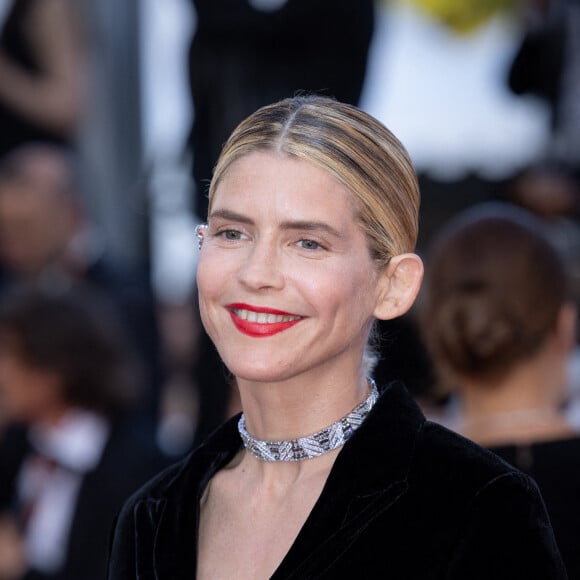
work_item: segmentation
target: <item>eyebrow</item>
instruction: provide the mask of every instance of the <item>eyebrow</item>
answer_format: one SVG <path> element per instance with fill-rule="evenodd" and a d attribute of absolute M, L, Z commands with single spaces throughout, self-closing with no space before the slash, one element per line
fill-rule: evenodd
<path fill-rule="evenodd" d="M 208 217 L 208 221 L 213 218 L 220 218 L 225 220 L 238 222 L 243 223 L 250 225 L 254 223 L 250 218 L 241 214 L 224 209 L 225 210 L 218 210 L 212 211 Z"/>
<path fill-rule="evenodd" d="M 343 234 L 338 230 L 325 222 L 305 220 L 292 220 L 290 221 L 285 221 L 280 224 L 281 228 L 287 230 L 318 231 L 323 231 L 338 238 L 342 238 Z M 228 210 L 224 209 L 214 211 L 209 215 L 209 219 L 218 218 L 250 225 L 254 225 L 254 221 L 247 216 Z"/>

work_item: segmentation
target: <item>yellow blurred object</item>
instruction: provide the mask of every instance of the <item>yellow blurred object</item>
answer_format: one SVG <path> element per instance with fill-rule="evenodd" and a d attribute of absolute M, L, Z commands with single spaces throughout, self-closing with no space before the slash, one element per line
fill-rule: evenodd
<path fill-rule="evenodd" d="M 465 34 L 472 32 L 499 13 L 508 11 L 515 6 L 515 0 L 399 0 L 399 2 L 415 5 L 450 28 L 456 33 Z"/>

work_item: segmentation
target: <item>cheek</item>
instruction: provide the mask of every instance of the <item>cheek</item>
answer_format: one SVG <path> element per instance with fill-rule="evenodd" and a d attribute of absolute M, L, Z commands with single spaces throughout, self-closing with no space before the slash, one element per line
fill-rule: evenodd
<path fill-rule="evenodd" d="M 220 298 L 224 289 L 224 277 L 225 275 L 223 265 L 218 259 L 214 259 L 209 253 L 202 253 L 199 260 L 196 279 L 198 294 L 199 309 L 203 325 L 210 335 L 212 334 L 209 327 L 212 323 L 211 314 L 221 302 Z"/>
<path fill-rule="evenodd" d="M 212 240 L 206 240 L 202 249 L 199 255 L 196 278 L 197 285 L 200 298 L 206 301 L 213 299 L 222 294 L 235 283 L 236 276 L 245 259 L 245 253 L 233 250 L 225 250 L 218 248 Z"/>
<path fill-rule="evenodd" d="M 340 283 L 340 306 L 348 317 L 360 324 L 374 318 L 377 290 L 374 272 L 367 269 L 363 269 L 359 271 L 354 268 L 344 275 Z"/>
<path fill-rule="evenodd" d="M 343 292 L 353 298 L 367 300 L 373 296 L 376 288 L 377 280 L 377 275 L 371 263 L 364 260 L 351 260 L 349 263 L 344 265 L 336 275 Z"/>
<path fill-rule="evenodd" d="M 341 325 L 355 322 L 359 323 L 361 319 L 372 317 L 374 311 L 370 279 L 368 275 L 359 274 L 355 268 L 339 268 L 326 272 L 320 269 L 309 276 L 305 274 L 301 278 L 299 283 L 304 293 L 316 307 L 317 311 L 335 319 L 336 323 Z"/>
<path fill-rule="evenodd" d="M 212 259 L 206 252 L 202 252 L 199 258 L 197 270 L 196 279 L 199 295 L 200 303 L 213 293 L 216 285 L 216 278 L 218 274 L 218 270 L 217 261 Z"/>

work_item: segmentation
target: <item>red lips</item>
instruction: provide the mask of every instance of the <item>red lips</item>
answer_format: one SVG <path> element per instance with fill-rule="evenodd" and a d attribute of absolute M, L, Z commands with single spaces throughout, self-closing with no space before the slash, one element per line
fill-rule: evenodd
<path fill-rule="evenodd" d="M 270 308 L 262 307 L 257 307 L 241 303 L 235 303 L 227 306 L 234 324 L 239 331 L 251 337 L 269 337 L 284 331 L 292 327 L 302 320 L 302 317 L 286 312 Z"/>

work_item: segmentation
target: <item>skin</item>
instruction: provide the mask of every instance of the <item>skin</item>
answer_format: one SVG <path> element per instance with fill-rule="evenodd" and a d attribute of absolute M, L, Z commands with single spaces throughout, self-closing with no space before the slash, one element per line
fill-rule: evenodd
<path fill-rule="evenodd" d="M 0 259 L 10 268 L 23 275 L 36 275 L 46 267 L 53 266 L 66 260 L 67 249 L 70 241 L 81 226 L 77 208 L 60 190 L 66 171 L 63 160 L 57 155 L 47 152 L 39 152 L 35 154 L 30 154 L 20 177 L 0 183 Z"/>
<path fill-rule="evenodd" d="M 68 412 L 68 405 L 63 401 L 61 381 L 55 373 L 46 370 L 33 367 L 25 363 L 20 356 L 9 348 L 3 347 L 0 351 L 0 399 L 4 415 L 12 420 L 28 423 L 56 424 Z"/>
<path fill-rule="evenodd" d="M 330 175 L 307 162 L 276 153 L 264 152 L 247 154 L 232 165 L 217 188 L 204 237 L 197 273 L 202 321 L 229 370 L 236 376 L 249 433 L 261 439 L 286 439 L 316 432 L 351 411 L 369 392 L 362 368 L 363 352 L 373 318 L 391 319 L 408 311 L 416 295 L 423 273 L 421 261 L 414 253 L 393 257 L 385 270 L 378 271 L 370 256 L 367 241 L 358 223 L 351 193 Z M 264 463 L 243 451 L 212 479 L 201 502 L 198 578 L 269 578 L 286 554 L 320 494 L 339 449 L 314 459 L 295 463 Z M 300 318 L 280 332 L 253 337 L 239 328 L 229 305 L 246 304 L 257 310 L 268 308 Z"/>
<path fill-rule="evenodd" d="M 24 545 L 17 525 L 9 516 L 0 516 L 0 577 L 4 580 L 17 580 L 23 577 L 26 570 L 25 555 Z"/>

